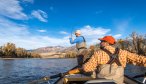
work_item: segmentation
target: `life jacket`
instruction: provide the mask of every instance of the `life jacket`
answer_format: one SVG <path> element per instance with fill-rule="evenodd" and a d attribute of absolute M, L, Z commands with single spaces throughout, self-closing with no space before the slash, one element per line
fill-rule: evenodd
<path fill-rule="evenodd" d="M 86 49 L 86 41 L 84 37 L 83 36 L 79 36 L 83 38 L 83 42 L 79 43 L 76 44 L 76 48 L 79 50 L 82 49 Z"/>
<path fill-rule="evenodd" d="M 103 48 L 102 50 L 106 52 L 110 57 L 110 60 L 105 64 L 101 64 L 103 65 L 98 66 L 97 71 L 97 78 L 101 78 L 110 79 L 114 80 L 117 84 L 123 84 L 124 78 L 124 69 L 121 65 L 121 62 L 120 64 L 118 53 L 119 55 L 119 48 L 116 48 L 114 54 L 113 54 L 109 51 L 107 49 Z M 118 66 L 116 67 L 112 64 L 115 62 Z"/>

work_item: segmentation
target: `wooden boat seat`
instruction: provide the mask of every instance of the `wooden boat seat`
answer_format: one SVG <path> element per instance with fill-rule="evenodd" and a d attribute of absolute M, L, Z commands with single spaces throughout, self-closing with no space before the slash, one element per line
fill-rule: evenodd
<path fill-rule="evenodd" d="M 64 78 L 64 84 L 68 84 L 68 82 L 70 82 L 77 81 L 75 82 L 79 81 L 83 81 L 94 80 L 95 78 L 90 77 L 92 76 L 86 76 L 82 74 L 74 74 L 72 75 L 66 75 Z"/>

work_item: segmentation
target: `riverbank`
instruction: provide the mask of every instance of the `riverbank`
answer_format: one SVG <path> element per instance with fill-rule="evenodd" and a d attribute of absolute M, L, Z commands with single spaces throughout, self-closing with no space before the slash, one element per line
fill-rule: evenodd
<path fill-rule="evenodd" d="M 48 58 L 65 58 L 65 54 L 64 53 L 61 53 L 61 54 L 60 53 L 39 53 L 40 57 L 35 57 L 35 58 L 33 58 L 33 59 L 48 59 Z M 0 59 L 30 59 L 30 58 L 25 57 L 25 58 L 11 58 L 11 57 L 4 57 L 4 58 L 0 58 Z M 32 59 L 32 58 L 31 59 Z"/>
<path fill-rule="evenodd" d="M 7 60 L 8 60 L 11 59 L 9 60 L 14 59 L 61 59 L 59 58 L 0 58 L 0 60 L 6 59 Z"/>
<path fill-rule="evenodd" d="M 40 58 L 0 58 L 1 59 L 42 59 Z"/>
<path fill-rule="evenodd" d="M 12 59 L 66 59 L 68 58 L 57 56 L 48 56 L 50 57 L 45 56 L 47 57 L 43 56 L 39 58 L 0 58 L 1 59 L 9 59 L 7 60 Z"/>

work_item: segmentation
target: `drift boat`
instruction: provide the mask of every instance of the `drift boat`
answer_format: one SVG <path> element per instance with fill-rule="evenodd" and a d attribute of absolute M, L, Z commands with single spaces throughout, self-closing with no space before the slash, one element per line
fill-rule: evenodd
<path fill-rule="evenodd" d="M 56 84 L 116 84 L 113 80 L 101 79 L 97 79 L 87 76 L 80 74 L 75 74 L 73 75 L 67 75 L 62 78 L 55 83 Z M 141 82 L 129 77 L 130 76 L 126 76 L 125 74 L 124 79 L 124 83 L 127 84 L 144 84 L 142 83 Z"/>

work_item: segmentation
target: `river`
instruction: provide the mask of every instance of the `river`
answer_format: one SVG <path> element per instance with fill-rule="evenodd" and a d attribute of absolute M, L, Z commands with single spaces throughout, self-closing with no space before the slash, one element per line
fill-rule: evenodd
<path fill-rule="evenodd" d="M 0 59 L 0 84 L 26 84 L 33 80 L 34 80 L 38 79 L 47 75 L 52 75 L 56 74 L 60 72 L 64 72 L 70 69 L 76 65 L 76 59 L 37 59 L 34 58 L 30 59 Z M 132 76 L 146 72 L 146 68 L 140 67 L 135 67 L 131 65 L 128 65 L 126 68 L 125 73 L 132 77 Z M 50 80 L 51 84 L 52 83 L 56 80 Z M 46 84 L 48 83 L 44 83 L 42 84 Z"/>

